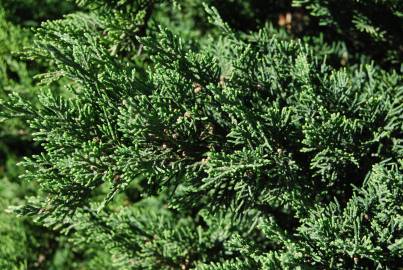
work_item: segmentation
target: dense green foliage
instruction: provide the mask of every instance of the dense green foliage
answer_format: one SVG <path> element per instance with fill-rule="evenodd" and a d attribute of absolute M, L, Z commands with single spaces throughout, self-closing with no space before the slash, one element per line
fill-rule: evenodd
<path fill-rule="evenodd" d="M 18 9 L 5 2 L 0 40 L 9 46 L 2 53 L 2 97 L 0 112 L 4 132 L 26 137 L 27 146 L 22 153 L 4 139 L 7 170 L 0 186 L 0 194 L 8 194 L 0 206 L 10 212 L 0 214 L 0 264 L 3 269 L 187 269 L 214 270 L 257 269 L 400 269 L 403 250 L 402 234 L 403 224 L 403 88 L 400 70 L 402 11 L 399 1 L 347 1 L 342 6 L 335 1 L 250 1 L 234 0 L 201 2 L 197 0 L 174 1 L 82 0 L 71 14 L 72 4 L 63 3 L 58 15 L 47 9 L 32 17 L 34 21 L 47 20 L 31 34 L 18 19 L 8 20 L 6 14 Z M 387 10 L 390 18 L 381 20 L 372 8 Z M 18 168 L 12 160 L 25 156 Z M 10 50 L 19 50 L 21 59 L 11 55 Z M 64 13 L 71 13 L 60 19 L 53 19 Z"/>
<path fill-rule="evenodd" d="M 311 14 L 319 19 L 319 25 L 328 27 L 327 33 L 334 37 L 340 36 L 345 41 L 353 48 L 361 53 L 365 53 L 370 55 L 382 64 L 391 64 L 400 65 L 403 57 L 402 18 L 403 2 L 399 0 L 372 0 L 364 1 L 350 0 L 346 1 L 328 0 L 294 0 L 292 5 L 305 7 Z"/>
<path fill-rule="evenodd" d="M 22 203 L 25 196 L 37 194 L 37 184 L 20 181 L 17 176 L 23 171 L 16 164 L 23 156 L 38 152 L 38 146 L 32 143 L 29 129 L 25 123 L 16 119 L 0 124 L 0 259 L 0 269 L 48 269 L 52 263 L 49 259 L 57 250 L 56 239 L 57 233 L 49 231 L 38 224 L 33 224 L 29 219 L 17 219 L 5 211 L 10 205 Z M 33 37 L 30 27 L 39 25 L 41 21 L 59 16 L 64 12 L 72 11 L 72 6 L 54 1 L 10 1 L 0 1 L 0 98 L 5 98 L 8 94 L 16 93 L 36 103 L 36 96 L 40 90 L 35 83 L 33 76 L 42 72 L 49 67 L 49 63 L 26 61 L 20 59 L 16 53 L 31 44 Z M 53 86 L 54 90 L 58 90 L 58 86 Z"/>

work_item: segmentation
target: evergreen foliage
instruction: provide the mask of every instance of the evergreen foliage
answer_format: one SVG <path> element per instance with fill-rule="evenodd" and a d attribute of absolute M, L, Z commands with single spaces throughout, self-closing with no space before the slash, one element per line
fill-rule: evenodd
<path fill-rule="evenodd" d="M 82 10 L 57 20 L 48 20 L 35 30 L 34 42 L 22 55 L 24 60 L 50 64 L 40 76 L 41 86 L 35 100 L 14 90 L 1 100 L 0 115 L 8 122 L 17 119 L 27 124 L 39 149 L 37 153 L 24 156 L 19 174 L 23 183 L 32 183 L 39 189 L 7 209 L 55 232 L 50 238 L 60 246 L 49 269 L 175 269 L 224 270 L 247 269 L 400 269 L 403 250 L 402 234 L 403 224 L 403 136 L 403 90 L 401 72 L 395 68 L 400 61 L 397 32 L 371 17 L 367 7 L 383 5 L 399 20 L 401 12 L 398 1 L 353 1 L 339 9 L 349 11 L 343 16 L 334 15 L 332 1 L 276 1 L 272 6 L 256 1 L 209 1 L 204 5 L 199 1 L 77 1 Z M 15 256 L 8 264 L 13 269 L 27 269 L 26 254 L 15 253 L 28 237 L 13 216 L 7 216 L 10 225 L 0 227 L 6 245 L 0 254 Z M 280 28 L 275 25 L 278 12 L 299 11 L 309 23 L 299 25 L 304 29 Z M 388 58 L 379 60 L 379 54 L 360 47 L 367 39 L 374 50 L 386 45 Z M 223 9 L 243 7 L 229 19 Z M 353 43 L 347 37 L 351 34 L 359 37 Z M 316 16 L 325 28 L 315 24 Z M 318 29 L 325 29 L 323 35 L 316 35 Z M 291 5 L 304 7 L 296 11 Z"/>
<path fill-rule="evenodd" d="M 346 1 L 328 0 L 293 0 L 293 5 L 297 7 L 303 7 L 315 17 L 319 18 L 319 25 L 328 27 L 333 30 L 335 35 L 338 35 L 361 53 L 366 53 L 377 59 L 381 63 L 393 64 L 399 66 L 402 60 L 403 49 L 401 45 L 403 41 L 401 36 L 403 21 L 402 16 L 403 2 L 398 0 L 374 0 L 362 1 L 350 0 Z"/>
<path fill-rule="evenodd" d="M 37 194 L 37 184 L 20 181 L 18 177 L 22 170 L 16 164 L 23 156 L 32 154 L 39 151 L 38 145 L 33 144 L 29 129 L 24 122 L 17 119 L 4 123 L 0 123 L 0 247 L 0 269 L 47 269 L 53 265 L 52 256 L 58 253 L 57 238 L 59 233 L 50 231 L 38 224 L 34 224 L 30 219 L 17 219 L 9 213 L 4 212 L 10 205 L 23 203 L 25 196 Z M 26 61 L 20 59 L 16 53 L 31 44 L 33 37 L 31 27 L 39 25 L 41 21 L 59 16 L 64 12 L 69 12 L 73 8 L 70 4 L 53 1 L 7 1 L 0 1 L 0 98 L 5 98 L 8 94 L 17 93 L 35 103 L 37 93 L 42 90 L 36 84 L 33 76 L 44 71 L 49 67 L 51 63 Z M 60 83 L 51 87 L 54 91 L 58 91 Z"/>

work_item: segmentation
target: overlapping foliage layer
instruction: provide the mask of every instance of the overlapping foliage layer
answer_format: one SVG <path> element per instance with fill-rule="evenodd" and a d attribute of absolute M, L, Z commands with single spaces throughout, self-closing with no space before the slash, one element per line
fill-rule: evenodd
<path fill-rule="evenodd" d="M 337 6 L 328 1 L 281 1 L 269 7 L 258 1 L 210 1 L 204 5 L 199 1 L 78 1 L 81 11 L 59 20 L 49 20 L 36 30 L 34 45 L 23 52 L 24 59 L 48 64 L 46 73 L 39 76 L 42 84 L 36 100 L 13 91 L 2 101 L 1 114 L 5 119 L 19 119 L 27 124 L 39 149 L 37 154 L 25 157 L 20 175 L 23 182 L 34 183 L 39 190 L 11 209 L 64 236 L 55 240 L 63 249 L 57 254 L 72 261 L 65 269 L 395 269 L 401 266 L 402 246 L 403 150 L 402 139 L 403 91 L 401 74 L 396 68 L 400 61 L 401 49 L 391 41 L 398 38 L 388 21 L 373 20 L 365 5 L 351 1 L 350 15 L 340 18 L 333 15 Z M 401 25 L 399 2 L 370 1 L 369 5 L 388 8 Z M 360 46 L 369 39 L 374 49 L 386 45 L 388 50 L 375 52 Z M 284 18 L 300 18 L 283 28 L 273 26 Z M 224 12 L 226 7 L 243 7 L 231 18 Z M 8 247 L 15 248 L 16 239 L 10 239 Z M 356 34 L 355 43 L 345 38 Z"/>

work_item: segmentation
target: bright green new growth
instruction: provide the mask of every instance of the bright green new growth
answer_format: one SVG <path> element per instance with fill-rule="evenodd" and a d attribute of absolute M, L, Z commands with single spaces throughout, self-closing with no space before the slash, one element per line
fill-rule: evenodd
<path fill-rule="evenodd" d="M 119 7 L 126 7 L 124 1 L 101 1 L 96 13 L 77 13 L 57 21 L 46 22 L 37 30 L 35 45 L 26 55 L 31 59 L 53 61 L 53 71 L 40 77 L 45 85 L 63 78 L 69 79 L 61 95 L 44 88 L 37 105 L 15 93 L 2 103 L 3 117 L 25 119 L 33 131 L 33 139 L 44 148 L 41 153 L 25 159 L 21 164 L 25 170 L 22 179 L 40 184 L 40 194 L 30 198 L 27 204 L 14 208 L 17 213 L 34 217 L 36 221 L 66 234 L 75 249 L 83 252 L 85 259 L 80 266 L 84 269 L 199 269 L 203 270 L 236 269 L 396 269 L 401 266 L 403 214 L 402 138 L 403 92 L 401 75 L 394 70 L 385 70 L 365 60 L 339 67 L 347 52 L 342 43 L 327 44 L 322 38 L 310 37 L 300 40 L 269 25 L 256 32 L 242 34 L 235 31 L 220 18 L 216 9 L 206 8 L 211 24 L 209 32 L 199 39 L 191 39 L 194 33 L 181 38 L 165 27 L 158 27 L 159 17 L 151 24 L 149 34 L 137 28 L 133 37 L 116 32 L 135 28 Z M 146 14 L 141 7 L 137 19 L 144 22 Z M 113 18 L 117 18 L 119 28 L 113 29 Z"/>

